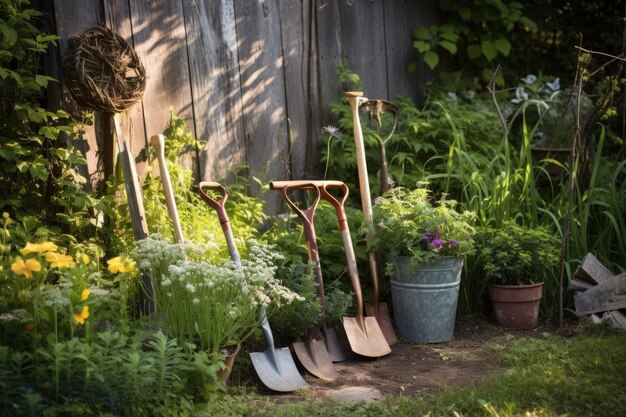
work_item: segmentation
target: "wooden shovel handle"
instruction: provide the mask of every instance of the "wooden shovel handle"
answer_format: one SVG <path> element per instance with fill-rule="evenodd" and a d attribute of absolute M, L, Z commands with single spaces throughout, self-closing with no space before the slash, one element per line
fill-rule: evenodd
<path fill-rule="evenodd" d="M 204 181 L 199 183 L 198 188 L 199 194 L 202 200 L 215 210 L 218 216 L 226 241 L 231 259 L 236 265 L 241 266 L 241 259 L 238 250 L 237 250 L 234 237 L 230 223 L 229 218 L 225 209 L 225 204 L 228 198 L 228 191 L 223 185 L 217 182 L 209 181 Z M 215 190 L 221 194 L 221 198 L 217 200 L 209 196 L 205 191 L 205 189 Z"/>
<path fill-rule="evenodd" d="M 180 243 L 184 242 L 183 235 L 176 204 L 170 179 L 166 164 L 164 153 L 165 146 L 163 135 L 152 135 L 150 139 L 151 144 L 155 150 L 159 166 L 161 180 L 163 187 L 166 201 L 166 205 L 172 221 L 176 242 Z"/>

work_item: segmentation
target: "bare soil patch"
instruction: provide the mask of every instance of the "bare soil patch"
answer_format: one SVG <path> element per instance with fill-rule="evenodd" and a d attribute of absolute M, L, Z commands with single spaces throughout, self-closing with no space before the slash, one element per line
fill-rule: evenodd
<path fill-rule="evenodd" d="M 279 401 L 294 401 L 314 399 L 321 402 L 326 400 L 328 392 L 350 387 L 365 387 L 378 389 L 384 396 L 414 396 L 429 393 L 435 393 L 451 386 L 472 386 L 487 377 L 504 369 L 494 358 L 493 353 L 486 348 L 487 342 L 505 341 L 513 337 L 539 337 L 546 332 L 571 334 L 573 330 L 559 331 L 557 327 L 550 323 L 543 323 L 536 329 L 524 331 L 506 330 L 489 321 L 473 319 L 461 319 L 456 323 L 454 339 L 448 343 L 430 344 L 419 344 L 403 340 L 392 346 L 392 353 L 379 359 L 357 357 L 335 364 L 339 376 L 335 381 L 329 382 L 323 381 L 305 373 L 304 379 L 310 384 L 310 388 L 304 391 L 280 396 Z"/>

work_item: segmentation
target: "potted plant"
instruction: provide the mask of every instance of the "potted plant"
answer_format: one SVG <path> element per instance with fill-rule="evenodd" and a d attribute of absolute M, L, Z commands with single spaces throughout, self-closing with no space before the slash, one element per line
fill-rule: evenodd
<path fill-rule="evenodd" d="M 434 204 L 427 189 L 421 188 L 410 190 L 403 188 L 395 188 L 376 199 L 373 209 L 373 247 L 384 251 L 389 262 L 385 271 L 392 277 L 390 281 L 395 322 L 400 335 L 412 341 L 431 343 L 448 341 L 452 338 L 464 255 L 472 250 L 474 229 L 471 225 L 475 215 L 469 211 L 459 212 L 455 210 L 456 202 L 452 200 L 444 200 Z"/>
<path fill-rule="evenodd" d="M 480 228 L 476 235 L 477 261 L 488 284 L 488 292 L 499 324 L 506 328 L 528 329 L 536 327 L 544 283 L 558 264 L 560 240 L 545 227 L 530 228 L 518 225 L 512 221 L 506 221 L 499 227 L 490 227 Z"/>

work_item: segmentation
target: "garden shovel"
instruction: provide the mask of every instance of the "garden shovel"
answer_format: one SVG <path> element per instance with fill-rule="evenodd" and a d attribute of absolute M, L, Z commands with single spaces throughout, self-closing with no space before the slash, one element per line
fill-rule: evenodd
<path fill-rule="evenodd" d="M 345 202 L 348 196 L 348 188 L 342 181 L 306 181 L 276 181 L 272 183 L 274 188 L 283 188 L 289 184 L 296 186 L 310 184 L 318 188 L 322 198 L 331 203 L 335 209 L 341 232 L 348 266 L 348 273 L 356 300 L 356 317 L 343 317 L 344 328 L 352 350 L 359 355 L 371 357 L 379 357 L 389 354 L 391 350 L 380 328 L 378 323 L 374 317 L 365 317 L 363 311 L 363 301 L 356 259 L 344 207 Z M 328 189 L 339 189 L 342 194 L 337 198 Z"/>
<path fill-rule="evenodd" d="M 304 367 L 312 374 L 323 380 L 332 381 L 337 378 L 337 373 L 332 361 L 329 349 L 341 350 L 338 341 L 330 341 L 326 339 L 327 334 L 325 326 L 324 288 L 313 220 L 315 211 L 320 199 L 320 191 L 313 185 L 307 184 L 293 187 L 289 185 L 282 188 L 283 196 L 288 204 L 303 222 L 303 226 L 309 258 L 314 264 L 314 271 L 317 281 L 317 292 L 321 305 L 322 314 L 320 320 L 307 334 L 306 341 L 293 343 L 294 352 Z M 304 190 L 306 189 L 315 191 L 315 198 L 312 204 L 306 209 L 300 209 L 290 198 L 288 192 L 294 190 Z M 269 189 L 276 189 L 272 182 Z"/>
<path fill-rule="evenodd" d="M 355 147 L 357 162 L 359 183 L 363 213 L 365 222 L 371 225 L 372 219 L 372 209 L 369 183 L 362 130 L 359 117 L 359 104 L 366 101 L 362 96 L 363 92 L 345 92 L 347 97 L 352 111 L 353 119 Z M 368 315 L 376 318 L 388 344 L 392 345 L 398 341 L 393 328 L 386 303 L 379 303 L 380 292 L 377 259 L 377 254 L 373 251 L 369 251 L 368 257 L 372 282 L 373 298 L 370 306 L 366 305 L 366 311 Z M 368 233 L 367 240 L 371 239 Z"/>
<path fill-rule="evenodd" d="M 287 392 L 306 388 L 308 385 L 299 373 L 295 363 L 288 348 L 275 349 L 273 334 L 267 319 L 265 305 L 260 308 L 260 323 L 268 348 L 262 352 L 251 352 L 250 356 L 254 367 L 263 384 L 274 391 Z M 232 261 L 237 265 L 241 265 L 240 257 L 234 241 L 234 238 L 227 213 L 224 207 L 228 196 L 226 188 L 217 182 L 200 182 L 199 187 L 199 193 L 202 199 L 216 211 L 224 234 Z M 222 195 L 218 201 L 209 195 L 204 190 L 213 190 Z"/>

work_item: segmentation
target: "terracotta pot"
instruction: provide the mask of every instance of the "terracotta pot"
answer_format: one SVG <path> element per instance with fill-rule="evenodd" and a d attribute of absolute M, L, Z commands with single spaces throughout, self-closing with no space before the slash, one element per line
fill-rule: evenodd
<path fill-rule="evenodd" d="M 496 316 L 498 322 L 502 327 L 517 329 L 531 329 L 537 327 L 540 302 L 542 297 L 543 283 L 525 285 L 506 285 L 488 284 L 488 291 Z"/>
<path fill-rule="evenodd" d="M 227 383 L 230 376 L 235 359 L 240 349 L 240 344 L 235 346 L 230 346 L 220 349 L 220 353 L 225 355 L 224 365 L 225 363 L 225 369 L 218 371 L 217 375 L 226 383 Z"/>

